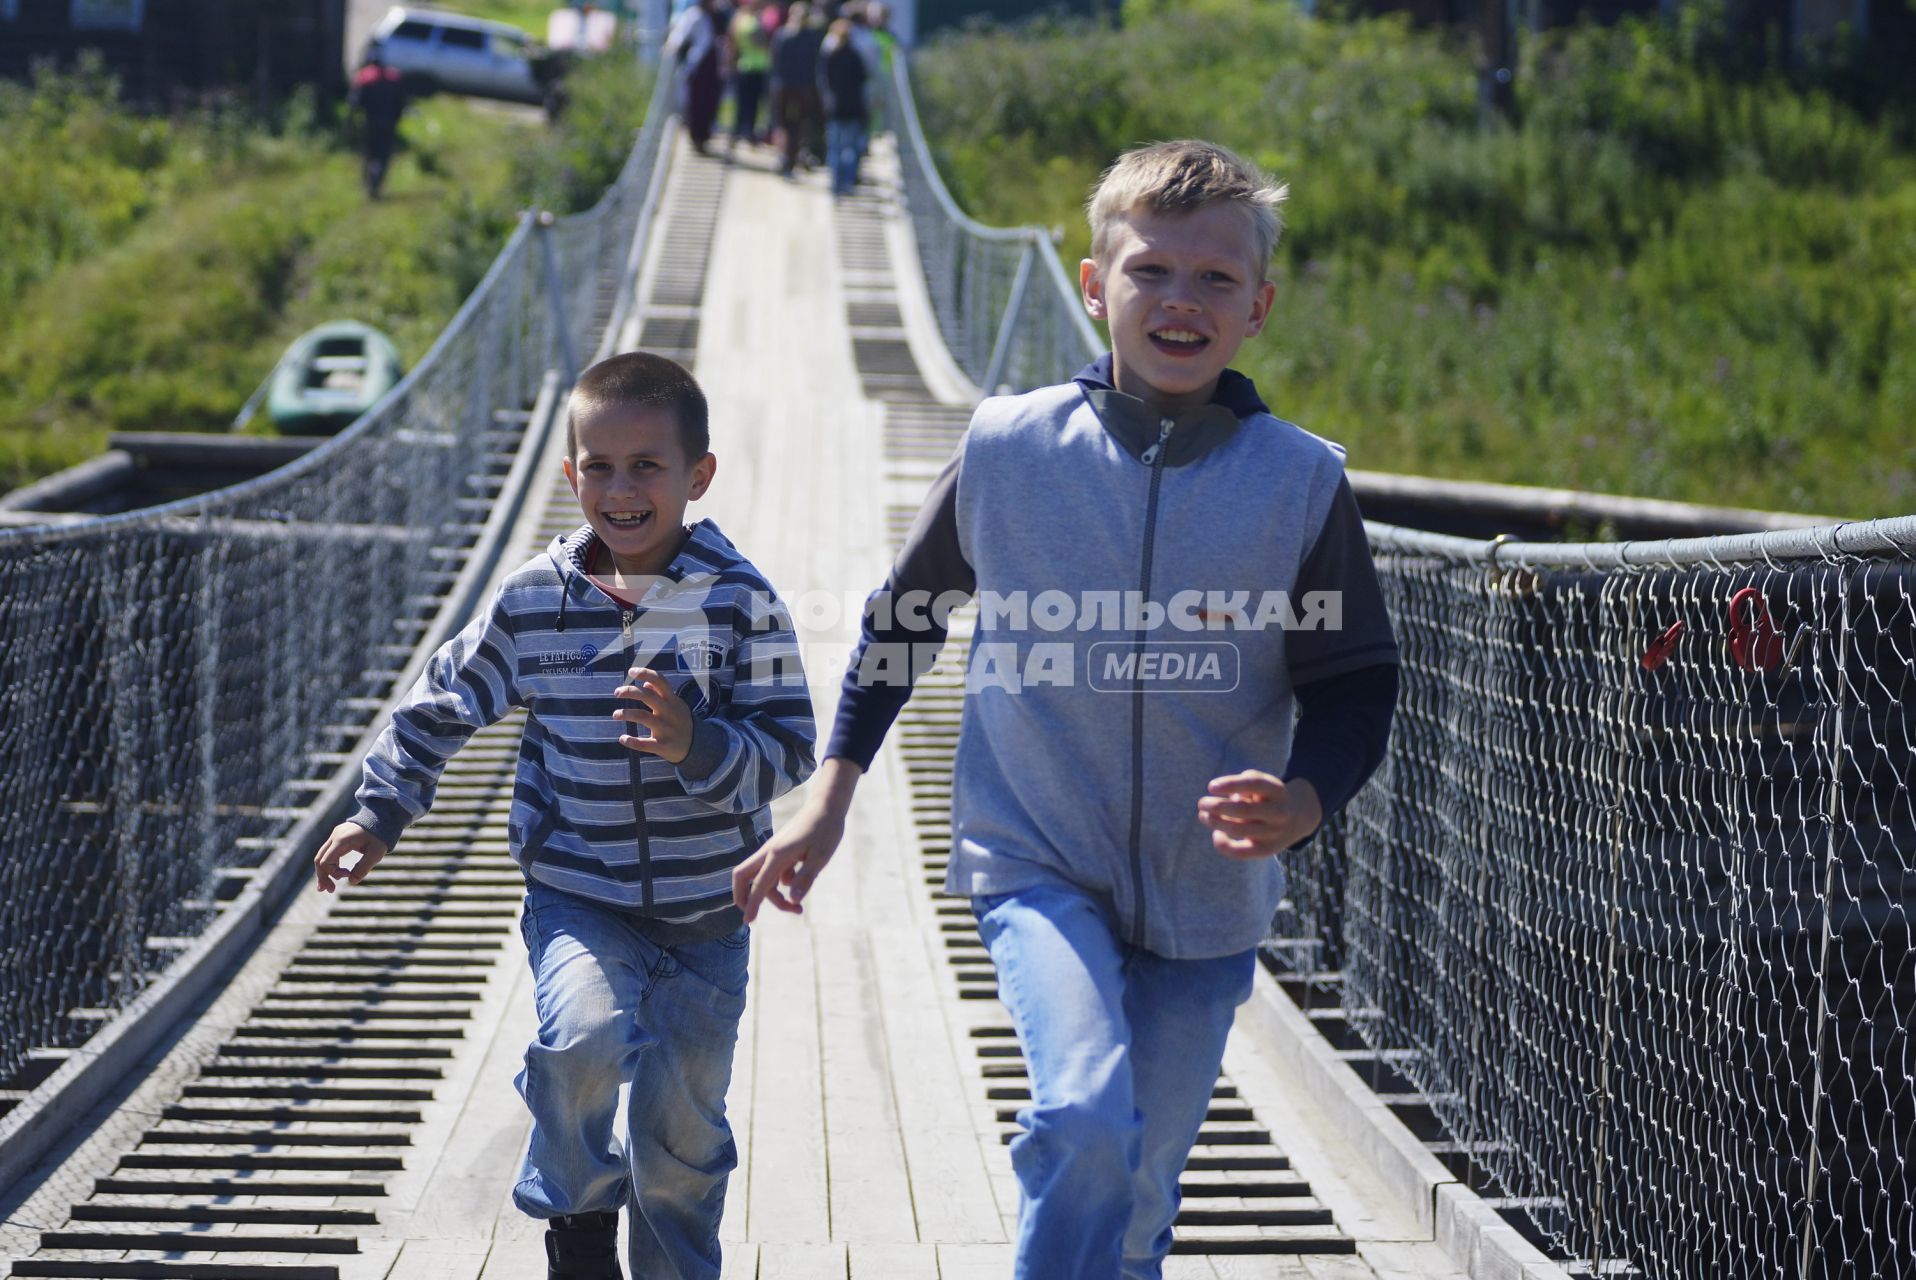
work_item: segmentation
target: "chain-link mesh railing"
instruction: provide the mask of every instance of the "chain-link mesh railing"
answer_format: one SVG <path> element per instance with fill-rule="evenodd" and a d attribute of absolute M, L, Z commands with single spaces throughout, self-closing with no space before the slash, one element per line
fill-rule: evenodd
<path fill-rule="evenodd" d="M 893 76 L 885 83 L 885 117 L 895 123 L 905 208 L 910 216 L 930 299 L 952 357 L 974 384 L 991 394 L 1003 388 L 1021 390 L 1064 381 L 1103 350 L 1103 342 L 1082 308 L 1048 234 L 1041 228 L 993 228 L 970 219 L 958 207 L 941 180 L 919 122 L 903 53 L 893 59 Z"/>
<path fill-rule="evenodd" d="M 658 93 L 623 174 L 596 208 L 566 220 L 523 219 L 483 280 L 419 365 L 369 414 L 292 465 L 251 482 L 153 509 L 76 524 L 0 530 L 0 939 L 0 1080 L 17 1080 L 33 1049 L 76 1045 L 143 988 L 213 916 L 224 891 L 301 815 L 333 753 L 356 737 L 354 712 L 385 698 L 482 524 L 491 500 L 490 459 L 523 417 L 549 368 L 573 373 L 609 317 L 650 181 L 665 116 Z"/>
<path fill-rule="evenodd" d="M 1909 937 L 1916 906 L 1916 517 L 1901 520 L 1732 539 L 1600 547 L 1493 546 L 1374 525 L 1370 533 L 1403 652 L 1403 694 L 1388 760 L 1342 826 L 1298 860 L 1298 913 L 1343 966 L 1346 1016 L 1422 1093 L 1460 1152 L 1568 1256 L 1654 1277 L 1900 1277 L 1915 1274 L 1916 978 Z"/>
<path fill-rule="evenodd" d="M 1916 1276 L 1916 965 L 1910 948 L 1916 884 L 1916 516 L 1893 521 L 1699 541 L 1578 546 L 1481 543 L 1372 524 L 1371 539 L 1403 653 L 1403 693 L 1387 762 L 1342 818 L 1298 854 L 1272 948 L 1298 969 L 1342 970 L 1345 1012 L 1358 1035 L 1423 1095 L 1468 1174 L 1543 1238 L 1599 1274 L 1639 1274 L 1663 1280 Z M 901 67 L 893 88 L 905 190 L 938 321 L 955 357 L 979 385 L 1023 389 L 1065 379 L 1098 343 L 1041 235 L 980 227 L 960 212 L 937 179 Z M 1037 246 L 1053 277 L 1041 304 L 1015 287 L 1024 246 Z"/>

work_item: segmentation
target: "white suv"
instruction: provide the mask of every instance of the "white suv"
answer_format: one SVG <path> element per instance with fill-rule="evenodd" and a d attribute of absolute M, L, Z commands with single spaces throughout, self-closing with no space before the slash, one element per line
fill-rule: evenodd
<path fill-rule="evenodd" d="M 409 89 L 420 94 L 438 91 L 537 104 L 548 101 L 550 87 L 541 73 L 545 54 L 523 31 L 509 25 L 439 10 L 395 7 L 375 26 L 365 46 L 365 57 L 377 53 L 383 62 L 401 73 Z"/>

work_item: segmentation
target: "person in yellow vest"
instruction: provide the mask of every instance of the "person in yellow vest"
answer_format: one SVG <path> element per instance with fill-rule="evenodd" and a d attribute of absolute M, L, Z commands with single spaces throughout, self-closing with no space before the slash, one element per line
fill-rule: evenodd
<path fill-rule="evenodd" d="M 733 142 L 759 143 L 763 137 L 758 127 L 759 111 L 771 69 L 771 25 L 766 20 L 764 0 L 745 0 L 734 15 L 727 33 L 729 54 L 732 65 L 732 88 L 734 103 Z"/>

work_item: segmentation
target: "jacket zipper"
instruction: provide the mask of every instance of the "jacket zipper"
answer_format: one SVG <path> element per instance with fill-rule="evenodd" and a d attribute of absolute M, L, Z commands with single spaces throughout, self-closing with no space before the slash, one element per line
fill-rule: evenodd
<path fill-rule="evenodd" d="M 1142 846 L 1145 768 L 1144 757 L 1145 694 L 1142 674 L 1134 675 L 1132 730 L 1132 787 L 1129 838 L 1129 855 L 1133 886 L 1134 915 L 1131 930 L 1131 945 L 1142 949 L 1145 942 L 1145 883 Z M 1151 467 L 1142 556 L 1140 599 L 1140 625 L 1134 645 L 1140 671 L 1147 634 L 1142 626 L 1143 604 L 1150 599 L 1156 522 L 1166 446 L 1174 426 L 1173 417 L 1161 418 L 1159 438 L 1140 455 L 1140 461 Z"/>
<path fill-rule="evenodd" d="M 650 862 L 649 831 L 647 821 L 645 787 L 643 776 L 644 754 L 632 750 L 629 765 L 632 784 L 637 836 L 637 847 L 642 873 L 642 905 L 648 908 L 654 906 L 654 890 Z M 634 628 L 638 612 L 634 607 L 623 610 L 623 641 L 626 672 L 630 672 L 636 663 Z"/>

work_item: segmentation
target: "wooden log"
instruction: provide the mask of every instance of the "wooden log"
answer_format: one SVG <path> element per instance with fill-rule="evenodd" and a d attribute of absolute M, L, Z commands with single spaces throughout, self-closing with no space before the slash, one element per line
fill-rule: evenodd
<path fill-rule="evenodd" d="M 326 441 L 330 437 L 274 437 L 218 434 L 195 432 L 128 432 L 109 435 L 109 448 L 131 455 L 141 466 L 235 469 L 261 474 L 292 462 Z"/>
<path fill-rule="evenodd" d="M 16 512 L 64 512 L 77 511 L 108 498 L 132 484 L 137 477 L 137 462 L 132 454 L 122 449 L 111 449 L 102 454 L 20 488 L 0 497 L 0 514 Z"/>

